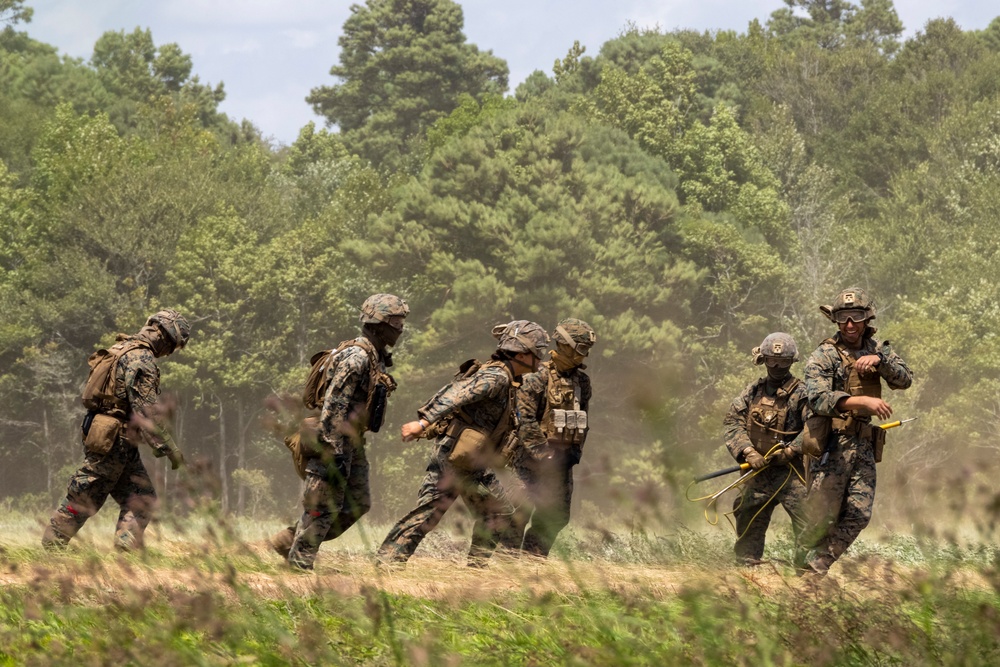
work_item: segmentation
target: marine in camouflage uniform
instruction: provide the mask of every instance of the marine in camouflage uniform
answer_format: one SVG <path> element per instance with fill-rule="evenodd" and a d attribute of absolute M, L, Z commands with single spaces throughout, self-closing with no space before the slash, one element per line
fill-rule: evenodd
<path fill-rule="evenodd" d="M 470 433 L 485 435 L 492 443 L 503 443 L 516 425 L 516 398 L 512 390 L 524 373 L 535 371 L 549 340 L 545 331 L 534 322 L 517 320 L 494 328 L 493 334 L 500 342 L 490 362 L 466 373 L 444 387 L 418 411 L 419 420 L 402 425 L 403 441 L 411 441 L 428 431 L 439 432 L 435 439 L 435 448 L 419 490 L 416 507 L 394 525 L 378 550 L 377 561 L 384 564 L 404 563 L 410 558 L 426 535 L 435 528 L 456 499 L 461 497 L 475 518 L 469 562 L 473 566 L 483 566 L 495 548 L 497 537 L 509 528 L 514 508 L 492 470 L 499 459 L 495 456 L 482 457 L 477 461 L 464 460 L 460 466 L 455 454 L 457 442 Z"/>
<path fill-rule="evenodd" d="M 737 462 L 749 464 L 756 473 L 744 485 L 741 495 L 734 500 L 733 509 L 737 538 L 734 548 L 736 558 L 746 565 L 760 565 L 764 550 L 766 533 L 774 509 L 780 504 L 791 518 L 793 534 L 797 537 L 804 523 L 803 506 L 806 495 L 800 436 L 808 415 L 808 406 L 804 384 L 790 373 L 790 366 L 798 359 L 796 341 L 787 334 L 778 332 L 768 335 L 759 347 L 753 350 L 754 364 L 766 366 L 767 375 L 749 384 L 733 402 L 724 420 L 726 447 Z"/>
<path fill-rule="evenodd" d="M 307 571 L 312 570 L 321 543 L 339 537 L 370 509 L 369 464 L 366 456 L 364 435 L 371 425 L 375 431 L 381 424 L 371 424 L 369 412 L 372 396 L 379 381 L 392 382 L 385 369 L 393 363 L 388 349 L 395 345 L 402 332 L 409 308 L 405 301 L 391 294 L 375 294 L 366 300 L 361 308 L 362 335 L 344 347 L 326 370 L 329 375 L 329 384 L 323 401 L 317 437 L 320 451 L 307 462 L 302 514 L 297 524 L 280 531 L 271 538 L 272 547 L 295 568 Z"/>
<path fill-rule="evenodd" d="M 584 363 L 597 338 L 590 324 L 575 318 L 560 320 L 552 334 L 557 349 L 550 351 L 551 359 L 541 364 L 539 371 L 525 376 L 517 393 L 519 417 L 517 445 L 511 458 L 512 466 L 527 501 L 515 514 L 513 527 L 502 540 L 502 546 L 546 558 L 560 531 L 569 523 L 573 489 L 573 468 L 580 462 L 588 428 L 587 416 L 592 395 L 591 381 Z"/>
<path fill-rule="evenodd" d="M 883 380 L 892 389 L 907 389 L 912 383 L 912 373 L 904 362 L 892 349 L 888 341 L 880 342 L 874 338 L 875 330 L 870 323 L 876 316 L 876 305 L 861 288 L 849 288 L 840 293 L 832 306 L 821 306 L 821 311 L 840 328 L 838 333 L 822 342 L 808 360 L 805 371 L 806 392 L 814 417 L 810 419 L 808 430 L 821 425 L 830 430 L 829 437 L 821 437 L 823 450 L 811 467 L 812 478 L 806 506 L 807 523 L 801 534 L 795 562 L 801 572 L 824 573 L 844 553 L 870 521 L 876 488 L 876 462 L 880 460 L 885 431 L 871 424 L 872 415 L 887 420 L 893 411 L 881 397 Z"/>
<path fill-rule="evenodd" d="M 118 334 L 116 344 L 109 351 L 120 356 L 111 368 L 114 399 L 109 396 L 87 415 L 85 426 L 92 427 L 95 414 L 108 415 L 122 423 L 107 452 L 99 452 L 85 446 L 85 464 L 71 476 L 66 496 L 52 516 L 42 538 L 45 548 L 62 548 L 73 538 L 88 519 L 99 511 L 110 494 L 120 508 L 113 545 L 120 550 L 133 550 L 143 547 L 144 530 L 150 521 L 157 497 L 148 473 L 142 462 L 137 446 L 140 440 L 150 445 L 157 457 L 168 456 L 175 470 L 184 460 L 165 427 L 157 410 L 160 374 L 154 359 L 166 356 L 185 346 L 191 333 L 189 323 L 173 309 L 165 309 L 149 317 L 144 327 L 135 335 Z"/>

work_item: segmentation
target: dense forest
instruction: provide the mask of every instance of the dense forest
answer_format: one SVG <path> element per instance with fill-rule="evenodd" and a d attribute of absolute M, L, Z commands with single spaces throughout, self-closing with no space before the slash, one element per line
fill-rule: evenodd
<path fill-rule="evenodd" d="M 662 31 L 628 26 L 594 53 L 578 44 L 510 91 L 505 60 L 466 41 L 461 5 L 452 0 L 371 0 L 354 6 L 340 36 L 339 60 L 305 100 L 326 123 L 306 125 L 291 146 L 272 146 L 249 121 L 236 122 L 218 111 L 225 86 L 202 83 L 181 44 L 157 44 L 148 28 L 105 33 L 84 62 L 31 38 L 31 10 L 24 0 L 0 0 L 0 498 L 50 508 L 81 458 L 79 396 L 89 354 L 161 307 L 177 308 L 194 324 L 190 346 L 162 362 L 163 389 L 177 397 L 177 440 L 194 467 L 217 481 L 213 498 L 226 512 L 285 511 L 295 503 L 297 479 L 280 440 L 263 426 L 268 396 L 297 393 L 310 355 L 356 334 L 358 307 L 371 292 L 399 293 L 412 307 L 393 371 L 399 385 L 382 432 L 369 436 L 376 518 L 393 516 L 410 500 L 429 451 L 426 441 L 400 443 L 397 427 L 469 357 L 489 355 L 492 325 L 515 318 L 534 319 L 550 329 L 560 317 L 580 317 L 595 326 L 593 430 L 583 459 L 584 503 L 657 496 L 668 515 L 691 472 L 725 462 L 720 423 L 731 399 L 757 374 L 748 353 L 768 332 L 784 330 L 796 337 L 803 359 L 833 329 L 817 309 L 847 285 L 863 286 L 878 300 L 879 337 L 891 339 L 916 374 L 912 390 L 888 398 L 900 417 L 920 416 L 917 426 L 889 434 L 880 504 L 909 506 L 945 479 L 982 475 L 1000 446 L 1000 20 L 981 31 L 965 31 L 948 18 L 930 21 L 907 40 L 891 0 L 793 0 L 739 32 Z M 168 504 L 180 478 L 157 462 L 156 473 Z"/>

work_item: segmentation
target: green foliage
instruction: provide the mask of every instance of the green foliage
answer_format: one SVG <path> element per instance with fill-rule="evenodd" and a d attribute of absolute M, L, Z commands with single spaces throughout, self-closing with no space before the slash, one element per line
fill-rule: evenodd
<path fill-rule="evenodd" d="M 140 105 L 163 96 L 170 96 L 177 104 L 190 104 L 194 106 L 202 123 L 207 126 L 220 123 L 216 107 L 226 98 L 221 82 L 215 88 L 200 83 L 198 76 L 192 77 L 192 60 L 177 44 L 155 45 L 150 30 L 137 28 L 131 33 L 108 31 L 97 40 L 90 62 L 103 85 L 117 100 L 109 111 L 111 117 L 119 127 L 132 127 Z"/>
<path fill-rule="evenodd" d="M 332 67 L 330 73 L 343 81 L 339 85 L 314 87 L 307 99 L 317 113 L 339 127 L 348 148 L 374 164 L 386 167 L 399 166 L 410 141 L 417 139 L 437 120 L 451 112 L 460 102 L 461 95 L 470 95 L 479 101 L 485 94 L 502 94 L 507 88 L 507 67 L 504 61 L 467 43 L 462 30 L 464 20 L 461 7 L 451 0 L 368 0 L 365 5 L 353 5 L 340 38 L 340 64 Z"/>
<path fill-rule="evenodd" d="M 860 44 L 868 44 L 887 54 L 893 53 L 898 46 L 898 39 L 904 30 L 891 0 L 863 0 L 860 7 L 845 0 L 784 0 L 786 7 L 772 13 L 768 26 L 771 32 L 785 40 L 793 42 L 807 42 L 829 50 Z M 796 13 L 796 9 L 805 10 L 806 16 Z"/>
<path fill-rule="evenodd" d="M 9 27 L 20 22 L 30 22 L 33 14 L 33 9 L 25 6 L 24 0 L 0 0 L 0 23 Z"/>

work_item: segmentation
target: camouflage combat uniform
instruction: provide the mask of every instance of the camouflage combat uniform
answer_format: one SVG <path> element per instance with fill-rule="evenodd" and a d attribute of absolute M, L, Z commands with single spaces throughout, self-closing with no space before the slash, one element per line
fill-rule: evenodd
<path fill-rule="evenodd" d="M 762 455 L 766 455 L 774 443 L 783 441 L 798 449 L 796 441 L 804 426 L 808 413 L 805 386 L 796 378 L 790 375 L 780 387 L 765 377 L 750 383 L 732 403 L 724 421 L 726 447 L 738 463 L 745 463 L 744 451 L 748 447 L 755 447 Z M 804 474 L 802 459 L 800 454 L 789 463 L 772 463 L 758 472 L 744 485 L 742 493 L 734 500 L 733 509 L 737 538 L 734 548 L 737 558 L 750 563 L 758 561 L 763 557 L 766 533 L 774 508 L 780 503 L 791 519 L 793 532 L 797 537 L 803 525 L 803 505 L 807 492 L 802 481 Z M 751 413 L 762 409 L 762 399 L 782 402 L 786 407 L 784 424 L 772 423 L 773 431 L 756 436 L 757 442 L 751 440 Z"/>
<path fill-rule="evenodd" d="M 155 359 L 154 349 L 162 356 L 185 346 L 190 333 L 190 325 L 175 310 L 162 310 L 149 318 L 144 328 L 135 336 L 117 335 L 118 342 L 109 351 L 121 354 L 110 371 L 113 375 L 114 397 L 103 397 L 100 409 L 90 412 L 109 415 L 121 422 L 122 427 L 106 452 L 97 453 L 85 447 L 85 463 L 70 479 L 66 496 L 51 517 L 42 540 L 45 547 L 62 547 L 74 537 L 87 520 L 99 510 L 110 495 L 120 507 L 115 536 L 115 548 L 130 550 L 143 547 L 144 529 L 149 523 L 157 498 L 151 479 L 142 462 L 137 446 L 140 440 L 150 445 L 157 456 L 169 456 L 175 468 L 184 460 L 154 408 L 158 398 L 160 375 Z M 144 418 L 144 425 L 139 424 L 139 418 Z"/>
<path fill-rule="evenodd" d="M 506 548 L 520 548 L 529 553 L 540 556 L 547 556 L 560 531 L 569 523 L 573 488 L 573 468 L 581 459 L 584 442 L 582 436 L 575 442 L 564 442 L 555 433 L 547 434 L 543 431 L 543 423 L 549 407 L 548 397 L 550 386 L 569 396 L 559 404 L 573 408 L 574 394 L 578 394 L 578 410 L 588 411 L 592 393 L 590 377 L 578 366 L 564 373 L 557 371 L 550 360 L 542 364 L 538 372 L 525 375 L 517 394 L 519 415 L 518 446 L 512 459 L 512 466 L 527 498 L 529 506 L 526 511 L 518 510 L 513 528 L 502 542 Z M 530 525 L 525 531 L 525 525 L 530 517 Z"/>
<path fill-rule="evenodd" d="M 806 524 L 801 534 L 796 562 L 801 567 L 823 572 L 844 553 L 870 521 L 876 486 L 876 462 L 871 430 L 870 417 L 858 416 L 853 419 L 857 427 L 847 432 L 834 430 L 830 437 L 824 458 L 811 463 L 812 478 L 806 506 Z M 805 385 L 810 406 L 815 415 L 839 417 L 836 407 L 839 400 L 852 395 L 848 389 L 849 372 L 837 348 L 840 338 L 840 333 L 825 341 L 813 352 L 805 368 Z M 873 354 L 879 357 L 878 374 L 891 389 L 907 389 L 912 381 L 911 371 L 900 357 L 891 350 L 888 342 L 882 343 L 867 335 L 858 351 L 846 351 L 855 358 Z"/>
<path fill-rule="evenodd" d="M 339 353 L 336 363 L 326 369 L 331 379 L 322 406 L 319 428 L 320 455 L 312 457 L 307 464 L 302 516 L 296 525 L 288 528 L 284 540 L 276 537 L 275 542 L 284 541 L 289 544 L 288 561 L 301 569 L 312 569 L 321 542 L 336 539 L 370 509 L 369 464 L 366 456 L 364 434 L 367 428 L 366 408 L 372 383 L 372 358 L 381 372 L 385 372 L 384 358 L 376 352 L 372 343 L 363 337 L 358 337 L 353 345 L 346 347 Z"/>
<path fill-rule="evenodd" d="M 514 508 L 492 470 L 487 466 L 472 470 L 459 469 L 448 460 L 457 442 L 450 428 L 435 439 L 435 451 L 427 467 L 418 495 L 417 506 L 394 525 L 380 547 L 377 556 L 381 562 L 405 562 L 410 558 L 426 535 L 437 526 L 443 515 L 460 496 L 475 518 L 469 564 L 482 564 L 493 553 L 498 535 L 503 535 L 509 527 Z M 483 433 L 493 433 L 503 419 L 508 418 L 512 374 L 498 365 L 484 365 L 469 377 L 458 379 L 442 388 L 428 403 L 418 410 L 419 417 L 432 425 L 450 419 L 462 419 Z"/>

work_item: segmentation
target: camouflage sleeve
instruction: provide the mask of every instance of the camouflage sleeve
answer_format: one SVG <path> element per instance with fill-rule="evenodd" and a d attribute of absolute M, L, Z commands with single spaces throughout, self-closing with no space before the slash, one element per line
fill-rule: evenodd
<path fill-rule="evenodd" d="M 159 393 L 159 370 L 155 362 L 154 354 L 147 348 L 141 347 L 126 353 L 118 360 L 118 369 L 122 374 L 126 397 L 131 411 L 152 418 L 147 408 L 156 403 Z"/>
<path fill-rule="evenodd" d="M 354 346 L 345 349 L 334 364 L 325 372 L 330 374 L 330 381 L 324 400 L 320 418 L 319 439 L 333 448 L 335 456 L 341 454 L 350 437 L 359 435 L 358 427 L 352 421 L 357 419 L 357 415 L 352 414 L 352 403 L 356 403 L 355 395 L 370 372 L 368 356 L 362 348 Z"/>
<path fill-rule="evenodd" d="M 909 388 L 912 382 L 912 373 L 906 364 L 891 348 L 889 341 L 885 341 L 878 344 L 876 348 L 876 353 L 881 359 L 878 367 L 879 373 L 889 387 L 894 390 L 901 390 Z"/>
<path fill-rule="evenodd" d="M 746 424 L 747 416 L 754 390 L 758 385 L 757 380 L 746 387 L 742 393 L 733 401 L 728 412 L 723 421 L 724 429 L 725 444 L 731 455 L 741 464 L 744 460 L 742 453 L 746 447 L 752 446 Z"/>
<path fill-rule="evenodd" d="M 489 367 L 480 369 L 470 377 L 457 380 L 444 387 L 428 403 L 418 410 L 419 416 L 431 423 L 447 418 L 461 408 L 483 400 L 505 396 L 509 386 L 508 375 L 503 369 L 496 367 Z"/>
<path fill-rule="evenodd" d="M 840 356 L 835 347 L 829 343 L 825 343 L 816 349 L 810 357 L 805 367 L 805 388 L 809 407 L 814 414 L 825 416 L 836 416 L 840 414 L 835 407 L 841 399 L 851 396 L 847 392 L 834 389 L 834 378 L 841 363 Z"/>
<path fill-rule="evenodd" d="M 545 405 L 545 396 L 547 385 L 547 376 L 542 373 L 531 373 L 523 377 L 521 385 L 517 392 L 517 405 L 520 422 L 518 437 L 520 444 L 528 450 L 533 450 L 544 447 L 547 442 L 546 438 L 541 429 L 540 421 L 544 413 Z"/>

